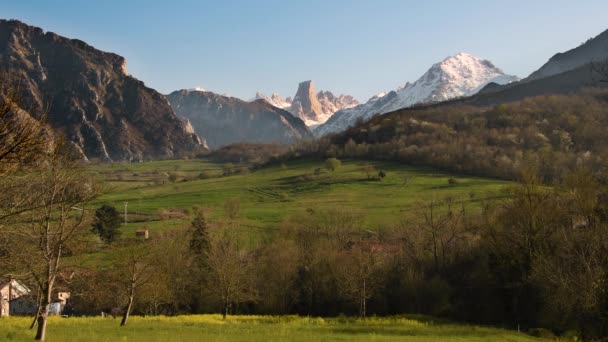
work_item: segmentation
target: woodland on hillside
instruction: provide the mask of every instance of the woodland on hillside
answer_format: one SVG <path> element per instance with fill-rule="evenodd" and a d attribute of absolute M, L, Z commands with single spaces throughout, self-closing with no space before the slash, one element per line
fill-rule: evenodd
<path fill-rule="evenodd" d="M 303 142 L 293 148 L 284 158 L 296 158 L 306 156 L 391 160 L 417 165 L 427 165 L 450 171 L 509 179 L 516 179 L 524 167 L 535 167 L 543 181 L 549 182 L 563 178 L 565 173 L 583 167 L 599 173 L 608 161 L 608 136 L 604 133 L 608 124 L 608 90 L 588 89 L 578 94 L 568 95 L 551 95 L 528 98 L 520 101 L 483 108 L 458 104 L 415 109 L 405 109 L 385 115 L 379 115 L 366 122 L 360 122 L 345 132 L 312 141 Z"/>

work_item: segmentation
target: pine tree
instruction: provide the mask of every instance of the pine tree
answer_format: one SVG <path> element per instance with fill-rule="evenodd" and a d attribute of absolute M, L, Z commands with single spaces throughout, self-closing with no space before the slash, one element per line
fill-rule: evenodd
<path fill-rule="evenodd" d="M 203 211 L 204 210 L 199 210 L 195 213 L 195 217 L 191 223 L 191 230 L 190 249 L 193 254 L 200 260 L 204 260 L 209 249 L 209 233 L 208 231 L 209 227 Z"/>

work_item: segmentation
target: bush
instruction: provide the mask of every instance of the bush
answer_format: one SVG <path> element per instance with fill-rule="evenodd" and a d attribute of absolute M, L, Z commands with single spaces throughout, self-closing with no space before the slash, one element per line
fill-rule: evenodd
<path fill-rule="evenodd" d="M 177 172 L 170 172 L 168 175 L 168 180 L 172 183 L 174 183 L 183 178 L 183 175 Z"/>
<path fill-rule="evenodd" d="M 528 334 L 535 337 L 547 339 L 553 339 L 556 337 L 553 332 L 547 329 L 543 328 L 532 328 L 528 330 Z"/>
<path fill-rule="evenodd" d="M 198 178 L 202 180 L 203 179 L 208 179 L 212 177 L 211 173 L 208 171 L 203 171 L 199 173 Z"/>
<path fill-rule="evenodd" d="M 458 181 L 454 178 L 449 178 L 448 180 L 448 184 L 450 185 L 454 185 L 458 183 Z"/>
<path fill-rule="evenodd" d="M 335 171 L 337 169 L 341 166 L 341 161 L 336 158 L 327 158 L 325 162 L 325 168 L 331 171 Z"/>

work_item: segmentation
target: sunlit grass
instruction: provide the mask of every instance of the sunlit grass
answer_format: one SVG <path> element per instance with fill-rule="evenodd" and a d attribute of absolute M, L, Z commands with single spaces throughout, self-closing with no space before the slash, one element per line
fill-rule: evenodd
<path fill-rule="evenodd" d="M 119 327 L 119 319 L 94 317 L 90 318 L 51 318 L 48 327 L 48 341 L 55 341 L 347 341 L 515 341 L 540 341 L 525 334 L 501 329 L 454 324 L 423 317 L 393 317 L 379 318 L 373 317 L 365 319 L 348 317 L 320 318 L 289 316 L 229 316 L 224 321 L 220 315 L 186 315 L 173 317 L 131 317 L 128 326 Z M 34 331 L 28 329 L 30 318 L 11 318 L 0 319 L 0 340 L 28 341 L 34 337 Z"/>

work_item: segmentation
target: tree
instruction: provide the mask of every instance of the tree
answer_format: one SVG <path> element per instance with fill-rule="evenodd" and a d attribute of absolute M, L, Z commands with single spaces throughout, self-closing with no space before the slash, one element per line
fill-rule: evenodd
<path fill-rule="evenodd" d="M 114 266 L 115 271 L 114 276 L 115 280 L 119 284 L 126 301 L 123 311 L 123 315 L 120 326 L 126 326 L 137 295 L 141 288 L 149 284 L 156 275 L 155 267 L 156 261 L 152 246 L 151 247 L 149 241 L 142 240 L 137 244 L 127 248 L 126 252 Z"/>
<path fill-rule="evenodd" d="M 23 165 L 33 162 L 42 156 L 42 152 L 50 142 L 50 138 L 43 124 L 47 113 L 27 113 L 24 106 L 25 102 L 21 94 L 21 88 L 11 81 L 9 75 L 1 74 L 0 77 L 0 175 L 13 171 Z M 37 114 L 39 120 L 32 118 L 29 114 Z"/>
<path fill-rule="evenodd" d="M 376 171 L 376 169 L 373 165 L 368 163 L 369 164 L 365 164 L 362 169 L 362 173 L 366 175 L 367 179 L 370 180 L 372 176 Z"/>
<path fill-rule="evenodd" d="M 190 251 L 196 255 L 205 255 L 208 253 L 210 241 L 209 234 L 209 228 L 203 209 L 198 209 L 195 214 L 195 216 L 191 224 Z"/>
<path fill-rule="evenodd" d="M 207 291 L 221 302 L 223 319 L 231 312 L 232 305 L 249 301 L 254 301 L 258 298 L 255 293 L 252 275 L 253 265 L 250 255 L 240 247 L 235 234 L 227 228 L 222 228 L 218 236 L 213 239 L 207 256 L 208 266 L 208 271 L 206 283 Z"/>
<path fill-rule="evenodd" d="M 111 243 L 115 241 L 122 233 L 117 229 L 121 226 L 122 220 L 120 214 L 116 208 L 109 205 L 105 204 L 98 208 L 95 212 L 95 220 L 92 225 L 92 231 L 100 237 L 103 241 L 107 243 Z"/>
<path fill-rule="evenodd" d="M 229 219 L 233 221 L 239 218 L 240 212 L 240 201 L 238 198 L 234 197 L 229 199 L 224 202 L 224 215 Z"/>
<path fill-rule="evenodd" d="M 360 316 L 364 318 L 367 316 L 367 302 L 378 289 L 380 282 L 380 271 L 381 264 L 380 255 L 374 252 L 369 244 L 361 242 L 349 250 L 341 253 L 338 258 L 337 267 L 336 272 L 338 276 L 339 285 L 345 297 L 357 303 Z"/>
<path fill-rule="evenodd" d="M 341 161 L 336 158 L 329 158 L 325 160 L 325 168 L 331 171 L 334 171 L 338 169 L 341 165 Z"/>
<path fill-rule="evenodd" d="M 85 175 L 84 172 L 56 149 L 44 162 L 36 173 L 12 179 L 23 187 L 20 195 L 25 206 L 33 209 L 21 214 L 5 233 L 9 241 L 9 259 L 14 269 L 34 281 L 40 292 L 41 309 L 38 316 L 36 340 L 45 340 L 47 321 L 53 292 L 58 281 L 67 279 L 72 272 L 68 264 L 64 263 L 64 256 L 77 250 L 83 234 L 87 232 L 84 222 L 86 211 L 84 207 L 97 193 L 93 180 Z"/>

